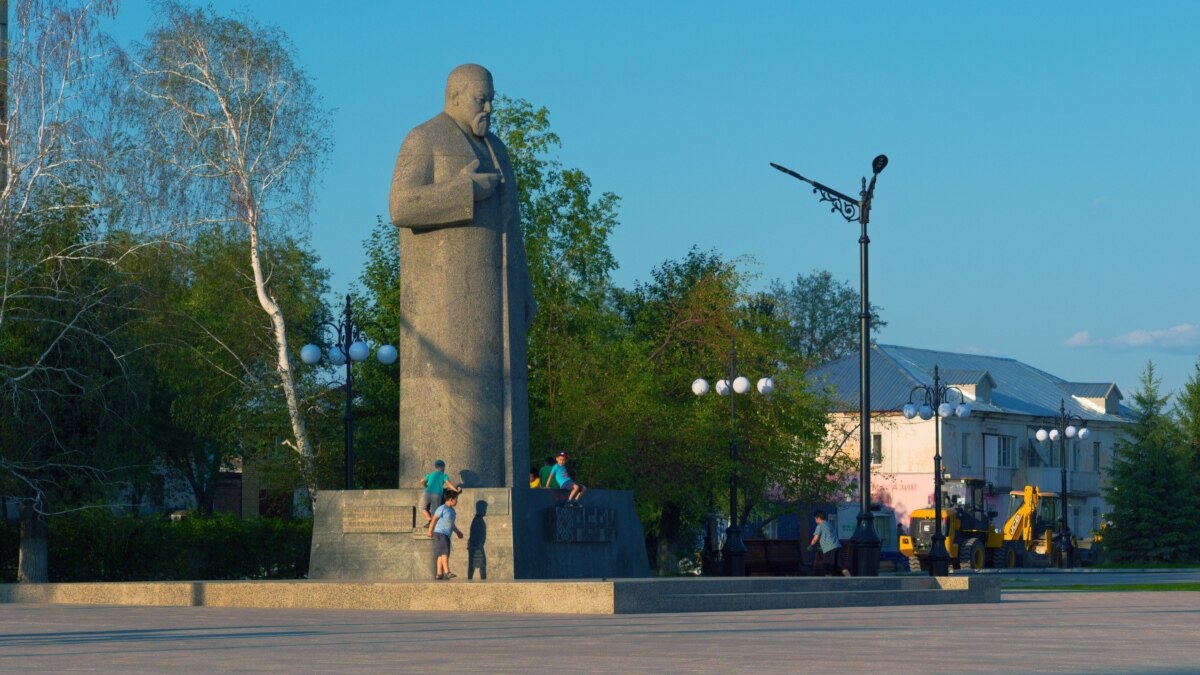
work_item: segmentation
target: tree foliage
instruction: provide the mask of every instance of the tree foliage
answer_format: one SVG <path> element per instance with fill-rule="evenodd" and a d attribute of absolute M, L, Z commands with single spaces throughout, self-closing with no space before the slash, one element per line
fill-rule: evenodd
<path fill-rule="evenodd" d="M 1200 509 L 1200 481 L 1191 463 L 1185 436 L 1166 408 L 1169 397 L 1161 394 L 1153 364 L 1148 364 L 1141 377 L 1141 387 L 1133 396 L 1134 421 L 1123 440 L 1115 447 L 1107 497 L 1111 507 L 1108 518 L 1111 523 L 1104 538 L 1106 549 L 1117 562 L 1146 563 L 1193 562 L 1200 559 L 1200 519 L 1195 518 Z"/>
<path fill-rule="evenodd" d="M 158 4 L 155 26 L 126 62 L 127 77 L 133 85 L 125 110 L 131 139 L 125 171 L 127 189 L 142 210 L 125 214 L 181 231 L 185 239 L 206 228 L 232 229 L 246 238 L 247 263 L 258 303 L 270 322 L 264 329 L 273 338 L 275 349 L 274 370 L 285 399 L 291 427 L 291 445 L 308 462 L 313 456 L 297 391 L 280 288 L 294 280 L 276 276 L 263 256 L 281 231 L 292 232 L 308 220 L 319 169 L 330 146 L 328 117 L 306 73 L 298 66 L 291 43 L 279 28 L 216 15 L 210 8 L 194 9 L 169 0 Z"/>
<path fill-rule="evenodd" d="M 529 333 L 528 354 L 532 457 L 555 452 L 570 441 L 562 439 L 560 393 L 577 374 L 578 360 L 610 335 L 617 318 L 608 300 L 611 289 L 610 273 L 617 267 L 608 245 L 608 237 L 616 224 L 619 199 L 611 192 L 593 196 L 590 178 L 580 169 L 566 169 L 550 154 L 562 145 L 558 136 L 550 129 L 549 112 L 545 107 L 535 107 L 527 101 L 500 96 L 493 114 L 495 130 L 507 146 L 518 184 L 520 209 L 530 275 L 538 311 Z"/>
<path fill-rule="evenodd" d="M 785 323 L 788 346 L 811 366 L 819 365 L 856 352 L 859 348 L 861 303 L 859 292 L 843 282 L 836 281 L 830 272 L 822 270 L 805 275 L 798 275 L 788 286 L 776 279 L 770 286 L 766 300 L 773 304 L 777 317 Z M 871 305 L 870 330 L 873 335 L 888 324 L 880 318 L 880 308 Z"/>
<path fill-rule="evenodd" d="M 131 399 L 119 328 L 130 319 L 126 306 L 136 291 L 122 281 L 119 268 L 131 251 L 130 241 L 107 227 L 100 185 L 114 89 L 109 66 L 110 43 L 99 29 L 100 22 L 114 14 L 115 2 L 18 0 L 10 30 L 5 76 L 5 118 L 0 126 L 0 395 L 0 494 L 17 497 L 23 511 L 19 578 L 30 581 L 46 580 L 46 515 L 87 501 L 113 480 L 113 469 L 128 460 L 127 437 Z"/>
<path fill-rule="evenodd" d="M 360 487 L 371 489 L 396 488 L 399 471 L 399 393 L 397 364 L 384 365 L 373 358 L 355 365 L 355 419 L 362 422 L 356 426 L 355 447 L 355 469 L 356 481 Z M 375 344 L 395 344 L 399 334 L 400 305 L 399 300 L 399 241 L 396 227 L 378 218 L 376 224 L 364 246 L 368 263 L 358 279 L 364 292 L 351 294 L 354 317 Z"/>
<path fill-rule="evenodd" d="M 140 432 L 140 442 L 154 449 L 159 461 L 185 478 L 202 513 L 210 513 L 220 471 L 230 469 L 235 461 L 254 458 L 269 449 L 288 426 L 284 402 L 273 393 L 277 386 L 273 364 L 275 345 L 255 296 L 254 281 L 243 261 L 247 238 L 241 233 L 212 229 L 197 234 L 187 245 L 166 244 L 144 249 L 137 262 L 138 284 L 147 290 L 135 334 L 143 352 L 142 376 L 152 387 L 149 421 Z M 277 276 L 293 280 L 277 290 L 277 301 L 294 320 L 293 326 L 315 325 L 325 313 L 320 298 L 326 287 L 327 273 L 319 267 L 315 256 L 298 241 L 280 236 L 262 254 Z M 306 335 L 295 329 L 291 341 L 304 340 Z"/>
<path fill-rule="evenodd" d="M 1192 375 L 1185 384 L 1182 392 L 1178 395 L 1176 405 L 1176 416 L 1179 422 L 1186 443 L 1189 449 L 1194 471 L 1200 474 L 1200 361 L 1194 367 Z"/>

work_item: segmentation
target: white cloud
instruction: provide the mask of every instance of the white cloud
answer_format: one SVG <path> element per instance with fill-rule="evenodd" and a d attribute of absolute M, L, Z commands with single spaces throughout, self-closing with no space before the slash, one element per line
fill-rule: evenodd
<path fill-rule="evenodd" d="M 1139 329 L 1108 339 L 1092 339 L 1088 331 L 1080 331 L 1065 340 L 1062 344 L 1069 348 L 1104 348 L 1117 351 L 1146 350 L 1168 352 L 1194 352 L 1200 349 L 1200 327 L 1190 324 L 1180 324 L 1166 329 Z"/>
<path fill-rule="evenodd" d="M 1064 347 L 1073 348 L 1098 346 L 1097 342 L 1091 339 L 1088 331 L 1080 331 L 1063 341 Z"/>
<path fill-rule="evenodd" d="M 998 355 L 997 349 L 976 346 L 974 345 L 959 346 L 955 351 L 960 353 L 986 356 L 989 355 Z"/>

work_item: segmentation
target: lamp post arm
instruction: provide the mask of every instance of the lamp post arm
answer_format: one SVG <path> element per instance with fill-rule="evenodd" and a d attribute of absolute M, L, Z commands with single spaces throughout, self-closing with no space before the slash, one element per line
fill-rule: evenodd
<path fill-rule="evenodd" d="M 820 195 L 820 202 L 831 202 L 831 211 L 839 213 L 848 222 L 859 220 L 860 201 L 850 197 L 834 189 L 807 178 L 785 167 L 774 163 L 769 163 L 772 167 L 784 173 L 813 186 L 813 192 Z"/>
<path fill-rule="evenodd" d="M 312 342 L 320 344 L 321 340 L 319 338 L 325 334 L 325 329 L 328 329 L 336 335 L 338 340 L 341 339 L 343 329 L 341 325 L 328 321 L 318 321 L 313 327 L 312 336 Z"/>

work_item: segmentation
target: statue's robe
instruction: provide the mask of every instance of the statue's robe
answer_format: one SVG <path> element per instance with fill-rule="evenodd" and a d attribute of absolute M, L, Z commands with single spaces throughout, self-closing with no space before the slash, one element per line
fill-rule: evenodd
<path fill-rule="evenodd" d="M 445 459 L 450 475 L 467 486 L 506 487 L 523 485 L 529 468 L 528 389 L 526 358 L 527 329 L 533 317 L 534 305 L 520 224 L 517 188 L 505 146 L 490 132 L 486 141 L 462 130 L 445 112 L 413 129 L 402 144 L 395 166 L 390 193 L 390 221 L 399 228 L 400 268 L 400 487 L 415 487 L 437 458 Z M 504 180 L 487 199 L 475 201 L 472 179 L 461 171 L 476 159 L 479 173 L 500 173 Z"/>

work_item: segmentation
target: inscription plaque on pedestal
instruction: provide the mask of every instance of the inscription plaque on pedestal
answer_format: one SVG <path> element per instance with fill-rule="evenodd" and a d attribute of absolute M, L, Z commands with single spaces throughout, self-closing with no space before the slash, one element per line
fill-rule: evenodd
<path fill-rule="evenodd" d="M 616 513 L 614 509 L 573 506 L 561 506 L 554 509 L 553 541 L 561 543 L 610 542 L 616 540 Z"/>
<path fill-rule="evenodd" d="M 410 507 L 402 508 L 372 505 L 357 505 L 344 508 L 342 514 L 342 532 L 347 534 L 354 533 L 380 534 L 409 532 L 415 528 L 415 509 Z"/>

